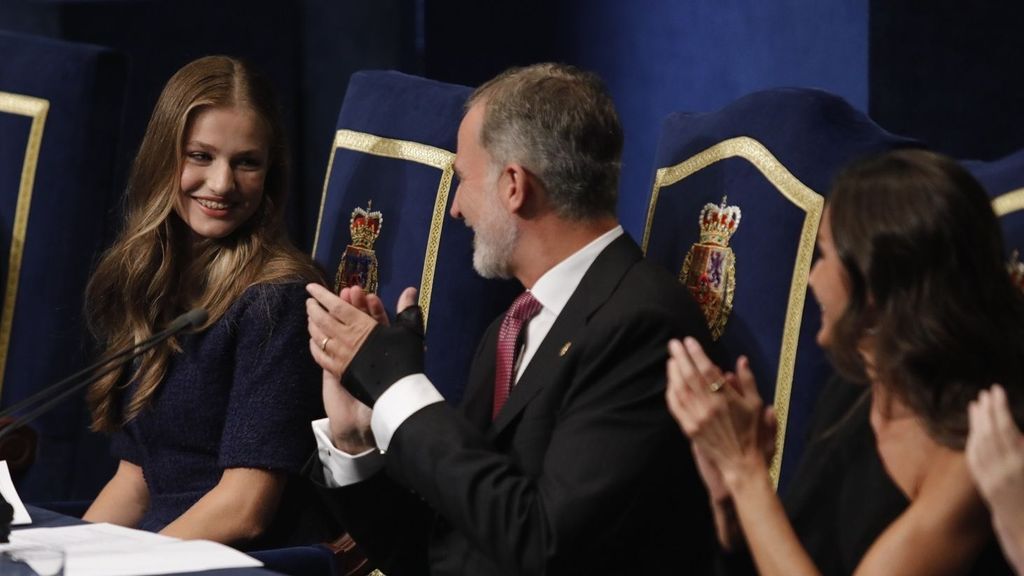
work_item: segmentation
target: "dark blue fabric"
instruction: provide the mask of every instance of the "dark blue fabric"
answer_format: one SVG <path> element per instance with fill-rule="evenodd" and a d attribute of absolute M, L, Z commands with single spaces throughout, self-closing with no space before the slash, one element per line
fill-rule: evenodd
<path fill-rule="evenodd" d="M 113 450 L 116 457 L 141 465 L 150 494 L 150 505 L 139 528 L 157 531 L 175 519 L 218 483 L 224 469 L 242 467 L 282 471 L 296 476 L 315 446 L 309 422 L 322 416 L 320 372 L 308 351 L 307 319 L 304 303 L 307 298 L 303 283 L 251 286 L 218 322 L 203 333 L 185 336 L 181 341 L 183 352 L 175 356 L 150 408 L 128 423 L 121 432 L 114 435 Z M 134 389 L 134 385 L 127 390 L 124 401 Z"/>
<path fill-rule="evenodd" d="M 292 547 L 255 551 L 248 554 L 264 563 L 264 568 L 279 573 L 295 576 L 309 576 L 317 574 L 328 576 L 334 576 L 336 572 L 334 568 L 334 556 L 330 549 L 323 545 Z"/>
<path fill-rule="evenodd" d="M 673 110 L 713 111 L 752 91 L 781 86 L 814 86 L 840 95 L 865 112 L 868 104 L 868 10 L 866 1 L 810 2 L 803 0 L 778 0 L 770 2 L 696 2 L 673 0 L 649 0 L 641 3 L 618 0 L 521 0 L 499 16 L 504 30 L 528 29 L 528 41 L 511 42 L 496 32 L 493 4 L 476 0 L 450 0 L 443 2 L 424 2 L 425 49 L 423 56 L 428 77 L 476 85 L 509 66 L 548 61 L 566 62 L 595 72 L 603 78 L 615 102 L 626 134 L 618 213 L 627 231 L 639 239 L 645 213 L 646 185 L 662 119 Z"/>
<path fill-rule="evenodd" d="M 988 193 L 993 199 L 1008 193 L 1024 189 L 1024 150 L 1020 150 L 1001 159 L 989 162 L 967 161 L 963 163 L 983 185 Z M 1024 210 L 1017 210 L 1004 215 L 1000 218 L 1008 257 L 1013 250 L 1017 250 L 1024 261 Z"/>
<path fill-rule="evenodd" d="M 2 395 L 2 406 L 8 406 L 78 369 L 91 357 L 86 351 L 82 317 L 83 293 L 94 255 L 101 247 L 117 192 L 111 185 L 127 65 L 119 55 L 104 48 L 0 32 L 0 91 L 46 99 L 49 103 L 35 178 Z M 33 424 L 41 435 L 37 462 L 17 485 L 24 499 L 31 501 L 92 497 L 113 468 L 104 439 L 86 433 L 89 420 L 79 394 Z M 25 116 L 0 113 L 0 234 L 3 238 L 2 259 L 5 280 L 14 213 L 30 123 Z"/>
<path fill-rule="evenodd" d="M 698 216 L 705 203 L 719 204 L 724 196 L 743 211 L 740 223 L 729 244 L 736 256 L 736 283 L 733 310 L 721 340 L 730 357 L 747 354 L 766 403 L 773 400 L 787 305 L 805 212 L 787 199 L 746 159 L 735 157 L 721 160 L 673 185 L 661 189 L 650 234 L 647 256 L 678 275 L 690 246 L 699 240 Z M 751 94 L 718 111 L 706 114 L 673 114 L 664 121 L 655 169 L 676 165 L 718 143 L 734 137 L 748 136 L 763 144 L 797 180 L 824 197 L 837 171 L 856 157 L 914 143 L 887 133 L 842 99 L 822 91 L 807 89 L 778 89 Z M 799 460 L 816 396 L 831 371 L 822 351 L 814 342 L 820 323 L 819 310 L 811 293 L 806 295 L 795 363 L 780 488 Z"/>
<path fill-rule="evenodd" d="M 80 519 L 84 516 L 89 507 L 93 501 L 78 500 L 80 501 L 58 501 L 35 504 L 40 508 L 66 516 L 71 518 Z"/>
<path fill-rule="evenodd" d="M 35 528 L 44 528 L 72 526 L 86 524 L 80 518 L 69 515 L 63 510 L 49 509 L 27 504 L 26 508 L 32 520 L 32 524 L 21 527 L 13 527 L 13 530 Z"/>
<path fill-rule="evenodd" d="M 366 207 L 369 202 L 383 214 L 381 233 L 374 246 L 379 266 L 379 294 L 390 311 L 405 286 L 420 286 L 433 210 L 443 171 L 411 160 L 388 158 L 340 148 L 335 153 L 328 181 L 315 258 L 327 271 L 328 278 L 333 279 L 345 247 L 351 242 L 349 219 L 355 207 Z M 483 280 L 472 269 L 472 233 L 461 222 L 453 221 L 448 214 L 457 183 L 453 182 L 449 189 L 434 276 L 426 336 L 426 374 L 449 402 L 457 403 L 462 394 L 471 358 L 484 328 L 509 305 L 520 288 L 515 283 Z M 352 77 L 336 128 L 415 142 L 454 152 L 458 127 L 470 89 L 392 72 L 361 72 Z"/>
<path fill-rule="evenodd" d="M 454 151 L 458 126 L 462 118 L 464 104 L 472 90 L 468 87 L 445 83 L 393 71 L 363 71 L 352 75 L 337 122 L 337 128 L 365 132 L 385 137 L 414 141 Z"/>

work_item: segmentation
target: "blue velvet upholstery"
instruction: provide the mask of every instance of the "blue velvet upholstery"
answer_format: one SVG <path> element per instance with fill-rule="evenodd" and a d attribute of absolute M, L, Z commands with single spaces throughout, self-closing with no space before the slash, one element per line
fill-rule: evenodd
<path fill-rule="evenodd" d="M 3 276 L 3 318 L 0 322 L 0 348 L 3 407 L 11 404 L 83 366 L 88 356 L 82 321 L 83 291 L 95 255 L 102 247 L 117 191 L 112 189 L 113 164 L 127 67 L 122 57 L 104 48 L 4 33 L 0 33 L 0 174 L 0 259 Z M 91 497 L 112 471 L 104 442 L 86 432 L 88 422 L 80 394 L 33 424 L 41 435 L 37 461 L 18 486 L 27 501 Z"/>
<path fill-rule="evenodd" d="M 414 286 L 420 289 L 420 303 L 426 314 L 426 373 L 450 403 L 460 399 L 470 362 L 483 329 L 508 306 L 519 288 L 515 283 L 483 280 L 472 269 L 472 232 L 447 214 L 456 191 L 452 173 L 457 130 L 470 89 L 392 72 L 363 72 L 352 75 L 338 121 L 336 136 L 328 168 L 313 257 L 325 268 L 329 279 L 333 279 L 343 253 L 352 241 L 348 224 L 354 209 L 369 206 L 383 214 L 380 234 L 373 246 L 378 264 L 379 294 L 390 311 L 404 287 Z"/>
<path fill-rule="evenodd" d="M 250 552 L 249 554 L 263 563 L 265 568 L 276 573 L 287 574 L 291 576 L 308 576 L 312 575 L 333 576 L 337 573 L 333 551 L 324 545 L 303 546 L 282 548 Z"/>
<path fill-rule="evenodd" d="M 996 161 L 988 162 L 967 161 L 963 163 L 982 184 L 993 200 L 993 206 L 1001 221 L 1008 258 L 1013 251 L 1017 251 L 1020 259 L 1024 261 L 1024 150 L 1020 150 Z"/>
<path fill-rule="evenodd" d="M 814 243 L 825 196 L 838 170 L 856 157 L 914 143 L 888 134 L 838 96 L 811 89 L 777 89 L 751 94 L 718 111 L 706 114 L 674 114 L 665 119 L 656 159 L 657 170 L 649 203 L 644 245 L 647 256 L 679 275 L 691 246 L 700 240 L 698 217 L 706 203 L 719 205 L 726 196 L 728 205 L 739 206 L 742 215 L 729 244 L 735 255 L 734 306 L 720 338 L 729 357 L 747 354 L 764 398 L 777 406 L 782 454 L 780 488 L 784 487 L 787 471 L 794 471 L 804 443 L 810 412 L 830 369 L 822 350 L 814 343 L 820 320 L 818 307 L 807 289 L 807 278 L 814 254 Z"/>

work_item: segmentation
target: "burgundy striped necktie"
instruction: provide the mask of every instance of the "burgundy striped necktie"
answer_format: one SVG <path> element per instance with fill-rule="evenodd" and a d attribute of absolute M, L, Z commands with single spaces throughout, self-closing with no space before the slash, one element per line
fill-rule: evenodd
<path fill-rule="evenodd" d="M 522 330 L 529 320 L 541 310 L 542 306 L 528 291 L 517 297 L 503 319 L 499 332 L 497 347 L 493 406 L 492 413 L 492 420 L 496 418 L 509 396 L 513 381 L 515 361 L 521 341 Z"/>

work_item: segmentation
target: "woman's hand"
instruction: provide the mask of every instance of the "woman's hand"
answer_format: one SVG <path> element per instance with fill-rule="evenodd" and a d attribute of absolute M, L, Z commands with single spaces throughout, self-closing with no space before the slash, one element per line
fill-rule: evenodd
<path fill-rule="evenodd" d="M 751 464 L 764 469 L 763 450 L 768 432 L 762 424 L 766 413 L 746 357 L 738 359 L 735 373 L 724 373 L 710 361 L 696 340 L 687 337 L 683 343 L 673 340 L 669 345 L 670 358 L 667 369 L 668 375 L 667 399 L 670 411 L 692 442 L 705 481 L 713 498 L 720 497 L 724 486 L 748 473 Z M 721 473 L 720 480 L 714 473 L 715 468 Z"/>
<path fill-rule="evenodd" d="M 729 491 L 725 484 L 720 471 L 703 453 L 696 443 L 690 443 L 695 462 L 702 479 L 709 493 L 713 505 L 731 507 Z M 774 456 L 776 447 L 775 443 L 777 428 L 777 421 L 773 406 L 768 406 L 762 412 L 760 436 L 762 443 L 761 449 L 766 463 L 771 461 Z M 673 402 L 679 402 L 678 398 L 674 397 L 673 389 L 670 387 L 665 391 L 670 410 L 674 415 L 678 407 L 673 407 Z M 735 378 L 733 373 L 725 373 L 726 382 L 734 382 Z"/>
<path fill-rule="evenodd" d="M 1003 388 L 996 384 L 989 390 L 980 392 L 978 399 L 969 405 L 969 416 L 970 430 L 966 446 L 966 456 L 970 471 L 981 493 L 993 508 L 1012 509 L 1013 515 L 1024 519 L 1024 439 L 1014 423 Z"/>
<path fill-rule="evenodd" d="M 1005 391 L 1000 385 L 994 385 L 990 390 L 981 392 L 977 400 L 969 405 L 968 411 L 970 428 L 965 451 L 968 467 L 976 485 L 992 512 L 994 526 L 1002 547 L 1019 572 L 1024 568 L 1024 437 L 1015 425 L 1009 407 Z"/>
<path fill-rule="evenodd" d="M 758 573 L 773 576 L 809 576 L 818 574 L 788 521 L 769 477 L 767 462 L 774 450 L 775 418 L 773 411 L 763 406 L 748 360 L 743 356 L 737 360 L 735 373 L 724 373 L 708 359 L 696 340 L 687 337 L 683 343 L 673 340 L 669 345 L 667 400 L 670 411 L 690 439 L 704 480 L 712 494 L 718 540 L 727 551 L 744 537 L 753 556 Z M 725 491 L 729 497 L 714 501 Z"/>

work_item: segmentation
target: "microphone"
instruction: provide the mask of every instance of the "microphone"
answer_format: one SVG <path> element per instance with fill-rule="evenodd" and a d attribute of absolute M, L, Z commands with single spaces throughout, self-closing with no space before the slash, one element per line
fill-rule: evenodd
<path fill-rule="evenodd" d="M 201 308 L 196 308 L 177 317 L 163 330 L 142 341 L 101 360 L 77 372 L 0 412 L 0 418 L 9 416 L 35 405 L 33 409 L 15 419 L 7 426 L 0 430 L 0 439 L 38 417 L 77 391 L 115 370 L 169 338 L 188 328 L 198 328 L 208 320 L 208 312 Z M 13 507 L 0 495 L 0 543 L 8 543 L 13 517 Z M 85 380 L 75 381 L 88 374 Z"/>
<path fill-rule="evenodd" d="M 176 333 L 187 328 L 199 328 L 207 321 L 209 316 L 207 311 L 202 308 L 195 308 L 175 318 L 168 326 L 165 330 L 170 330 Z"/>
<path fill-rule="evenodd" d="M 16 418 L 11 424 L 0 430 L 0 439 L 43 414 L 72 394 L 122 366 L 133 359 L 173 336 L 187 329 L 200 327 L 208 320 L 208 314 L 205 309 L 196 308 L 177 317 L 163 330 L 142 341 L 115 353 L 73 374 L 0 412 L 0 418 L 31 408 L 29 411 Z M 87 376 L 84 380 L 78 381 L 82 376 Z"/>

